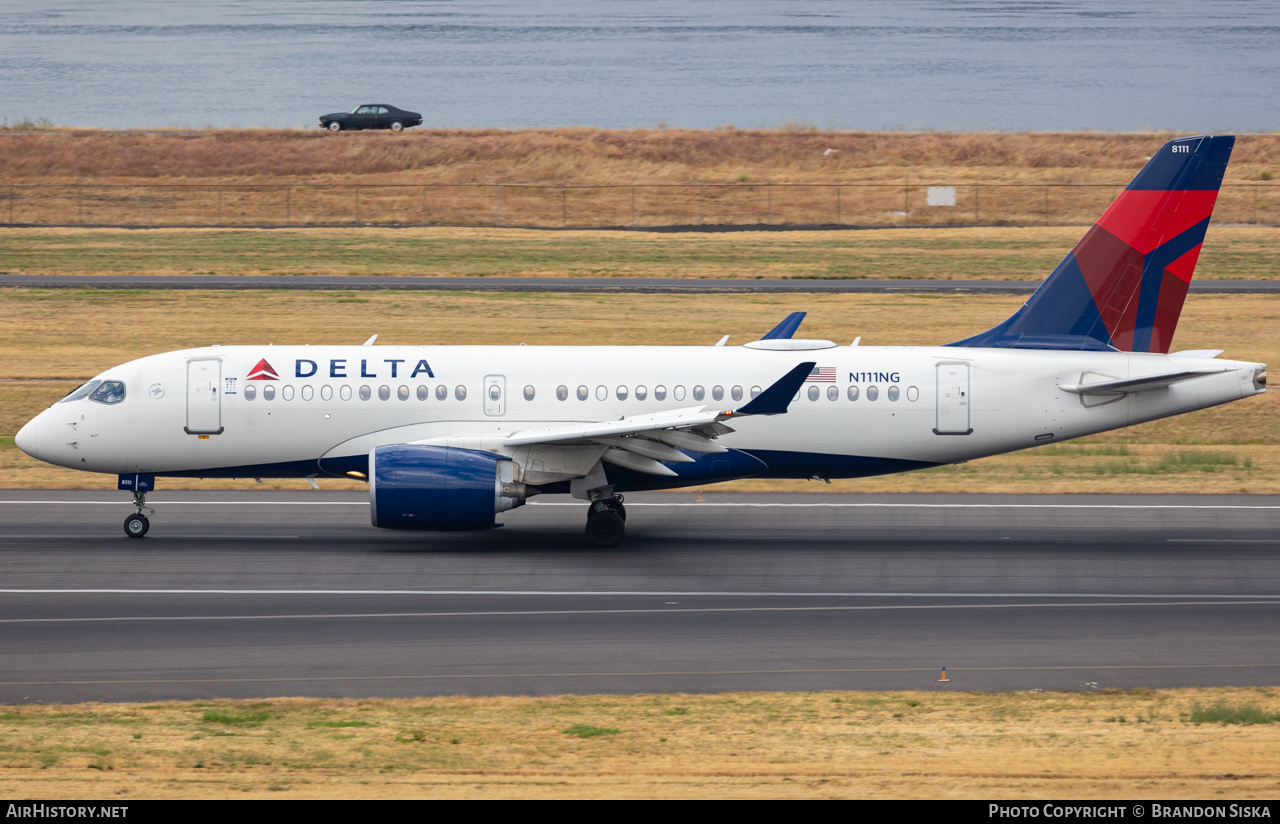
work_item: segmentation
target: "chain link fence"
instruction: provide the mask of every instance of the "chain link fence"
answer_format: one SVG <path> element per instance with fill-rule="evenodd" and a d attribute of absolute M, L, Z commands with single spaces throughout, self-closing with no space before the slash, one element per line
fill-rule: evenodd
<path fill-rule="evenodd" d="M 551 186 L 500 184 L 336 185 L 270 184 L 45 185 L 0 184 L 0 226 L 219 227 L 433 226 L 561 228 L 763 227 L 858 227 L 975 225 L 1030 226 L 1091 224 L 1123 189 L 1123 185 L 1087 184 L 898 183 L 812 184 L 629 184 L 590 186 Z M 1280 185 L 1266 183 L 1224 184 L 1214 216 L 1216 223 L 1280 225 Z"/>

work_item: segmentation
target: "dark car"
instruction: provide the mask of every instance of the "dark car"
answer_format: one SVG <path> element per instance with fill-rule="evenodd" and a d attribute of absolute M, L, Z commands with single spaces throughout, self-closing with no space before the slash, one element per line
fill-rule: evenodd
<path fill-rule="evenodd" d="M 388 104 L 367 104 L 356 107 L 353 111 L 327 114 L 320 117 L 321 127 L 333 131 L 348 129 L 389 129 L 395 132 L 400 132 L 405 128 L 422 124 L 422 116 L 418 113 L 403 110 Z"/>

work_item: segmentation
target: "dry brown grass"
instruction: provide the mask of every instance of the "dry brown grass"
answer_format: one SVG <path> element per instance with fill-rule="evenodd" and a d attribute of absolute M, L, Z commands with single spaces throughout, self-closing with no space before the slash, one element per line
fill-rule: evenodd
<path fill-rule="evenodd" d="M 528 183 L 559 184 L 739 182 L 744 174 L 753 182 L 899 181 L 905 176 L 1014 182 L 1087 182 L 1126 183 L 1136 168 L 1173 133 L 928 133 L 698 130 L 614 130 L 563 128 L 515 130 L 414 130 L 398 135 L 379 132 L 333 134 L 317 131 L 230 130 L 178 134 L 99 131 L 11 132 L 0 135 L 0 181 L 15 182 L 214 180 L 249 182 L 258 179 L 330 180 L 360 178 L 369 182 L 438 183 Z M 1248 134 L 1239 137 L 1227 180 L 1250 181 L 1280 165 L 1280 134 Z"/>
<path fill-rule="evenodd" d="M 116 705 L 0 707 L 0 792 L 10 797 L 51 799 L 242 798 L 855 798 L 1272 799 L 1280 788 L 1280 724 L 1193 723 L 1195 706 L 1251 707 L 1263 715 L 1280 713 L 1280 697 L 1275 689 L 1225 689 L 981 694 L 952 692 L 583 696 L 330 701 L 305 699 Z M 584 738 L 567 732 L 579 724 L 605 731 Z"/>
<path fill-rule="evenodd" d="M 93 225 L 463 225 L 588 226 L 713 224 L 996 225 L 1083 224 L 1093 220 L 1156 148 L 1173 134 L 1037 133 L 892 133 L 779 131 L 609 130 L 571 128 L 548 130 L 425 130 L 401 134 L 244 130 L 191 133 L 127 133 L 77 130 L 0 132 L 0 222 Z M 1274 223 L 1280 186 L 1264 183 L 1280 163 L 1280 134 L 1242 135 L 1217 208 L 1220 221 Z M 958 184 L 956 207 L 926 207 L 925 185 Z M 494 184 L 526 186 L 495 193 Z M 1061 185 L 1093 184 L 1099 188 L 1067 188 Z M 845 184 L 842 193 L 826 185 Z"/>
<path fill-rule="evenodd" d="M 862 335 L 864 345 L 903 345 L 947 342 L 995 324 L 1021 304 L 1018 296 L 942 295 L 751 295 L 502 294 L 406 292 L 301 292 L 9 290 L 0 304 L 0 402 L 0 485 L 15 488 L 114 488 L 114 479 L 47 466 L 24 456 L 11 445 L 18 427 L 81 380 L 118 363 L 160 351 L 211 344 L 359 343 L 375 332 L 384 344 L 633 344 L 656 341 L 672 344 L 710 344 L 726 333 L 736 345 L 756 338 L 792 310 L 809 311 L 802 334 L 844 343 Z M 1085 439 L 1081 449 L 1063 444 L 921 472 L 826 484 L 798 481 L 743 481 L 714 487 L 726 490 L 1080 492 L 1280 492 L 1280 396 L 1268 395 Z M 1188 299 L 1175 341 L 1175 349 L 1228 348 L 1225 358 L 1280 363 L 1280 346 L 1274 333 L 1280 296 L 1195 295 Z M 228 488 L 240 483 L 165 480 L 166 488 Z M 326 488 L 364 488 L 352 482 L 324 481 Z M 276 484 L 299 489 L 300 480 Z M 38 382 L 51 377 L 67 379 L 60 383 Z"/>

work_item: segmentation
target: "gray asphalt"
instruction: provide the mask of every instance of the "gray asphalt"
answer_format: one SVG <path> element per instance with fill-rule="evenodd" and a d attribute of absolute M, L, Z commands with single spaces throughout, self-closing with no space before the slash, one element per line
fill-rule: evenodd
<path fill-rule="evenodd" d="M 0 275 L 0 287 L 139 289 L 290 289 L 524 292 L 605 293 L 771 293 L 956 292 L 1030 294 L 1042 281 L 930 280 L 726 279 L 668 278 L 459 277 L 373 276 L 168 276 L 120 275 L 96 276 L 52 275 Z M 1191 292 L 1261 294 L 1280 293 L 1280 281 L 1240 280 L 1193 280 Z"/>
<path fill-rule="evenodd" d="M 128 540 L 119 524 L 130 510 L 125 493 L 0 491 L 0 662 L 0 703 L 151 700 L 229 697 L 858 689 L 1047 690 L 1277 684 L 1280 669 L 1280 496 L 706 495 L 700 504 L 692 493 L 629 496 L 627 541 L 615 551 L 589 551 L 582 540 L 583 504 L 553 497 L 505 515 L 503 529 L 471 534 L 410 534 L 374 530 L 361 493 L 162 492 L 148 498 L 158 511 L 147 539 Z"/>

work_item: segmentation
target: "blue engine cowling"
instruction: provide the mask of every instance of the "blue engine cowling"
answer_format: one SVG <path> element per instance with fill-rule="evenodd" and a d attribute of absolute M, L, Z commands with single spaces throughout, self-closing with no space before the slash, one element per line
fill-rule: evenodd
<path fill-rule="evenodd" d="M 486 452 L 442 446 L 397 444 L 376 447 L 370 452 L 368 477 L 372 526 L 391 529 L 448 531 L 488 529 L 495 526 L 495 514 L 523 505 L 528 489 L 525 485 L 514 481 L 514 464 L 507 458 Z"/>

